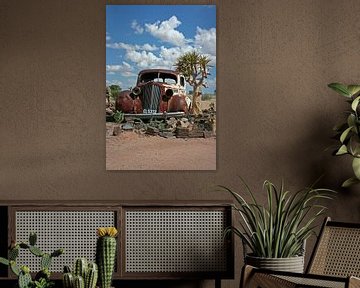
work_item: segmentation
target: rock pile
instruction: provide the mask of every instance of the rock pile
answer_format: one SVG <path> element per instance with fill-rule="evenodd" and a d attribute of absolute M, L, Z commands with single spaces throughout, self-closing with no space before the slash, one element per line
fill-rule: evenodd
<path fill-rule="evenodd" d="M 133 131 L 139 134 L 144 134 L 154 136 L 160 136 L 166 138 L 207 138 L 216 136 L 216 112 L 213 110 L 206 110 L 202 115 L 196 116 L 190 116 L 177 119 L 172 117 L 168 119 L 159 120 L 151 119 L 147 122 L 145 122 L 140 119 L 135 118 L 120 124 L 111 123 L 107 123 L 107 136 L 117 135 L 123 131 Z"/>

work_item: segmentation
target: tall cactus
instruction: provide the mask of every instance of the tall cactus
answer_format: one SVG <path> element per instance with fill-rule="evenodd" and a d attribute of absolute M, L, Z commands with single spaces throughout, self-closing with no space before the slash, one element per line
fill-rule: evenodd
<path fill-rule="evenodd" d="M 97 228 L 97 234 L 99 238 L 97 240 L 96 255 L 96 259 L 99 271 L 99 283 L 100 288 L 110 288 L 111 286 L 112 276 L 114 269 L 116 254 L 116 237 L 118 232 L 115 227 L 109 227 L 103 228 Z"/>

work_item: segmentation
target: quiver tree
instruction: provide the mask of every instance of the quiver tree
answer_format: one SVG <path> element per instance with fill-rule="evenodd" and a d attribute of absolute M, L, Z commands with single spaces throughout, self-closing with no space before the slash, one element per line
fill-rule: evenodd
<path fill-rule="evenodd" d="M 186 53 L 178 58 L 175 64 L 176 70 L 177 71 L 183 74 L 186 80 L 193 88 L 193 92 L 191 113 L 196 114 L 196 115 L 201 113 L 200 101 L 201 99 L 201 88 L 206 86 L 205 80 L 207 77 L 210 66 L 209 64 L 211 60 L 206 55 L 202 55 L 194 51 Z"/>

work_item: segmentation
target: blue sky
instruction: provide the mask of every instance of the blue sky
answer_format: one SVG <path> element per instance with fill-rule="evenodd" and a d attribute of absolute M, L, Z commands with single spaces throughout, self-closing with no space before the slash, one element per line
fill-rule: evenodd
<path fill-rule="evenodd" d="M 208 88 L 203 88 L 203 93 L 213 93 L 216 88 L 216 5 L 107 5 L 106 10 L 106 77 L 107 85 L 115 84 L 120 85 L 123 90 L 135 86 L 137 74 L 140 70 L 150 68 L 161 68 L 174 69 L 173 65 L 178 57 L 187 52 L 194 50 L 209 57 L 212 65 L 207 82 Z M 192 90 L 189 84 L 187 90 Z"/>

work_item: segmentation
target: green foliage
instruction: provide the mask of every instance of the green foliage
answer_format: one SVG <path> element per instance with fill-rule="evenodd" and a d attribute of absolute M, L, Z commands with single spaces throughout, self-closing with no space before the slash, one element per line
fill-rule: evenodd
<path fill-rule="evenodd" d="M 176 70 L 184 75 L 185 79 L 193 88 L 193 97 L 192 102 L 191 113 L 196 114 L 201 114 L 200 103 L 200 94 L 202 86 L 206 87 L 205 80 L 209 74 L 209 70 L 212 65 L 209 64 L 211 60 L 206 55 L 202 55 L 196 52 L 197 51 L 193 51 L 184 54 L 177 59 L 175 64 Z"/>
<path fill-rule="evenodd" d="M 198 53 L 194 51 L 183 54 L 177 59 L 175 65 L 177 71 L 182 73 L 188 83 L 193 87 L 195 83 L 199 86 L 203 84 L 204 79 L 206 78 L 209 73 L 208 71 L 210 67 L 209 62 L 210 64 L 210 59 L 206 56 Z"/>
<path fill-rule="evenodd" d="M 233 207 L 240 215 L 240 228 L 233 226 L 225 230 L 226 234 L 232 232 L 243 240 L 244 245 L 248 246 L 252 252 L 253 256 L 271 258 L 286 258 L 301 255 L 303 245 L 305 241 L 314 232 L 315 224 L 315 220 L 324 213 L 326 207 L 318 204 L 318 201 L 324 199 L 331 199 L 331 195 L 334 191 L 327 189 L 323 189 L 305 188 L 294 193 L 285 190 L 282 182 L 280 189 L 267 180 L 263 183 L 267 196 L 267 205 L 264 206 L 258 203 L 253 193 L 242 178 L 247 194 L 251 197 L 251 201 L 247 201 L 238 193 L 224 186 L 220 186 L 221 189 L 230 193 L 236 201 Z"/>
<path fill-rule="evenodd" d="M 352 166 L 355 177 L 352 177 L 343 182 L 342 187 L 348 187 L 352 185 L 360 183 L 360 163 L 358 159 L 360 158 L 360 111 L 359 105 L 360 97 L 360 85 L 346 85 L 339 83 L 332 83 L 327 86 L 332 89 L 339 94 L 346 97 L 346 101 L 350 104 L 349 111 L 347 111 L 347 117 L 345 122 L 338 125 L 333 129 L 337 134 L 339 141 L 339 145 L 333 154 L 337 156 L 349 154 L 353 157 L 353 161 Z"/>
<path fill-rule="evenodd" d="M 54 282 L 50 282 L 43 278 L 39 279 L 41 280 L 35 281 L 33 282 L 33 286 L 31 287 L 36 288 L 50 288 L 54 286 Z"/>
<path fill-rule="evenodd" d="M 59 256 L 64 253 L 63 249 L 56 249 L 52 254 L 45 253 L 39 248 L 35 246 L 37 237 L 35 233 L 30 233 L 29 239 L 29 243 L 19 242 L 21 243 L 12 243 L 12 244 L 8 252 L 9 259 L 6 259 L 0 256 L 0 263 L 6 265 L 10 266 L 12 271 L 18 278 L 18 284 L 19 288 L 48 288 L 53 286 L 53 282 L 50 281 L 50 274 L 49 269 L 51 262 L 52 258 Z M 36 275 L 34 281 L 32 280 L 29 267 L 27 266 L 19 266 L 16 262 L 20 249 L 27 250 L 34 255 L 41 258 L 41 270 Z"/>
<path fill-rule="evenodd" d="M 120 123 L 124 121 L 124 113 L 122 111 L 118 111 L 118 109 L 114 114 L 113 116 L 114 120 L 116 123 Z"/>
<path fill-rule="evenodd" d="M 109 86 L 111 93 L 110 97 L 114 99 L 116 99 L 121 91 L 121 87 L 118 85 L 111 85 Z"/>

